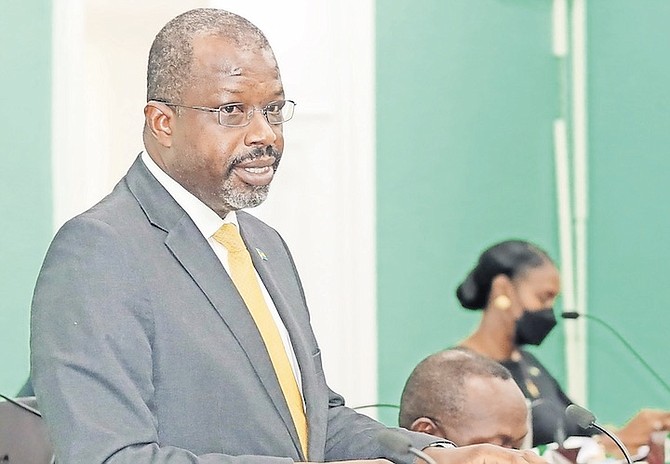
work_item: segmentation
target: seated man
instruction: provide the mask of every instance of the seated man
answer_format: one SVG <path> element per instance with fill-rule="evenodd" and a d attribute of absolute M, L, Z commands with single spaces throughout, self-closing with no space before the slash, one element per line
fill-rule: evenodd
<path fill-rule="evenodd" d="M 398 425 L 410 430 L 423 432 L 449 439 L 460 446 L 483 443 L 491 443 L 510 448 L 520 448 L 529 432 L 526 400 L 508 370 L 497 362 L 471 352 L 457 349 L 436 352 L 419 363 L 409 377 L 402 393 Z"/>

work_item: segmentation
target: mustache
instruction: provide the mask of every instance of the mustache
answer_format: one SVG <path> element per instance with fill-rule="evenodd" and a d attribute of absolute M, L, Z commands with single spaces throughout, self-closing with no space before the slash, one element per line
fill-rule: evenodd
<path fill-rule="evenodd" d="M 248 161 L 263 157 L 274 157 L 275 161 L 273 165 L 276 168 L 282 155 L 278 150 L 271 146 L 265 147 L 257 147 L 250 150 L 245 153 L 240 154 L 234 157 L 230 163 L 230 170 L 237 164 Z"/>

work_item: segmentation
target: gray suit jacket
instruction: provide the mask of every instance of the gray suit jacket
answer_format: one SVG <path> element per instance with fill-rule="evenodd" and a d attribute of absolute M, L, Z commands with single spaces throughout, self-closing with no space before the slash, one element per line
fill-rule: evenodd
<path fill-rule="evenodd" d="M 188 215 L 160 185 L 139 158 L 109 196 L 94 207 L 65 224 L 53 240 L 39 276 L 33 300 L 31 327 L 32 374 L 37 398 L 54 442 L 59 462 L 70 464 L 123 463 L 246 463 L 304 460 L 292 420 L 262 339 L 236 288 L 213 252 Z M 275 230 L 242 211 L 238 215 L 240 229 L 258 271 L 290 335 L 301 371 L 309 430 L 309 460 L 318 461 L 383 457 L 412 461 L 409 457 L 392 456 L 378 445 L 374 437 L 384 426 L 345 407 L 343 399 L 328 388 L 323 374 L 320 351 L 312 331 L 301 282 L 286 244 Z M 423 434 L 408 434 L 419 449 L 435 439 Z M 265 252 L 266 261 L 252 251 L 257 248 Z"/>

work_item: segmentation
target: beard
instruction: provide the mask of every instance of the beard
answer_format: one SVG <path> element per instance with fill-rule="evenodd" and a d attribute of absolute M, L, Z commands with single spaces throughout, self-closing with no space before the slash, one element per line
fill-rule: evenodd
<path fill-rule="evenodd" d="M 250 161 L 263 156 L 272 156 L 276 159 L 272 166 L 274 173 L 277 170 L 282 154 L 273 147 L 269 146 L 264 148 L 256 148 L 243 155 L 236 156 L 230 163 L 228 170 L 228 177 L 224 182 L 221 189 L 220 196 L 225 203 L 229 206 L 231 210 L 238 210 L 248 208 L 252 208 L 258 206 L 266 200 L 269 192 L 270 184 L 258 186 L 252 186 L 246 185 L 242 188 L 233 182 L 232 171 L 236 165 L 242 162 Z"/>
<path fill-rule="evenodd" d="M 266 200 L 269 190 L 269 185 L 261 186 L 255 186 L 250 190 L 242 190 L 233 186 L 228 182 L 226 182 L 223 187 L 222 193 L 221 194 L 225 202 L 230 208 L 232 210 L 237 210 L 256 207 Z"/>

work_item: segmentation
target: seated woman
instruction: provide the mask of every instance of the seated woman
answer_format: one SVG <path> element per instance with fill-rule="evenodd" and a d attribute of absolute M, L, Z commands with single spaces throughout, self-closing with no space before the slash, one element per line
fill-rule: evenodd
<path fill-rule="evenodd" d="M 566 423 L 564 411 L 571 402 L 556 380 L 536 358 L 522 347 L 527 344 L 539 345 L 557 323 L 552 308 L 560 289 L 560 279 L 558 270 L 548 254 L 531 243 L 519 240 L 509 240 L 494 245 L 482 253 L 477 264 L 457 289 L 456 296 L 465 309 L 483 310 L 480 323 L 476 330 L 460 343 L 460 347 L 470 350 L 498 361 L 509 369 L 524 395 L 532 402 L 533 445 L 560 442 L 568 436 L 585 434 L 575 425 Z M 643 410 L 625 426 L 616 432 L 625 444 L 633 451 L 646 444 L 652 431 L 670 429 L 670 411 Z M 615 451 L 614 443 L 610 446 L 608 439 L 602 442 L 610 450 Z"/>

